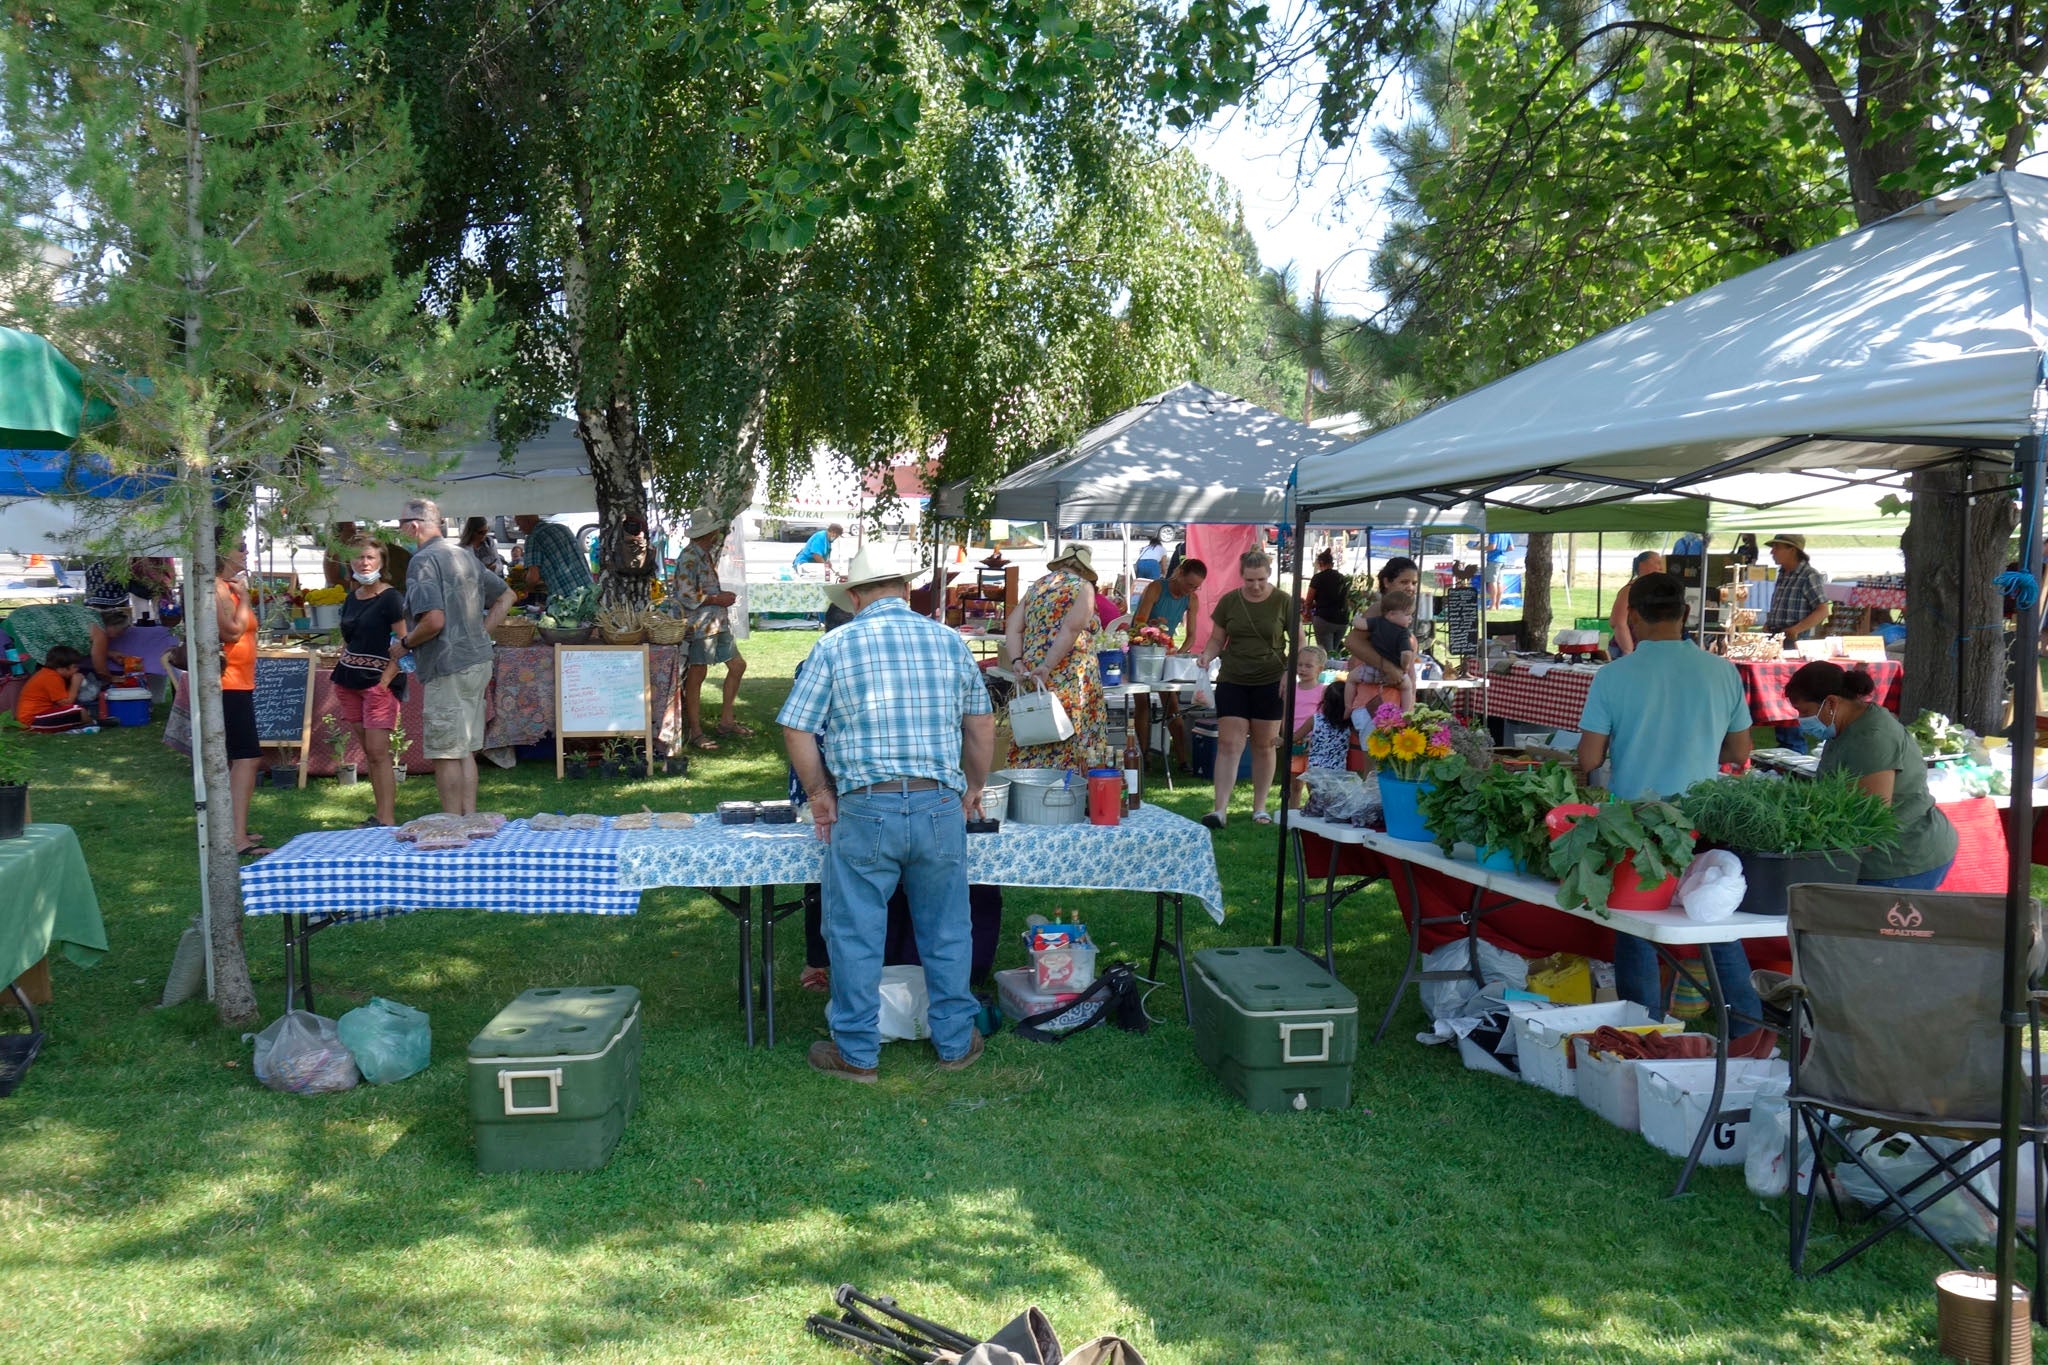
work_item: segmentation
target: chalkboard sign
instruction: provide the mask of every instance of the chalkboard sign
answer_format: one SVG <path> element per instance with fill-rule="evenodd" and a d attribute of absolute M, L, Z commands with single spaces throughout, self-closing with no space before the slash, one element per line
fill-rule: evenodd
<path fill-rule="evenodd" d="M 555 648 L 557 779 L 565 774 L 565 742 L 568 738 L 641 736 L 650 777 L 653 773 L 653 734 L 651 669 L 647 646 L 561 646 Z"/>
<path fill-rule="evenodd" d="M 304 788 L 307 779 L 306 762 L 311 733 L 314 694 L 313 679 L 315 656 L 307 651 L 259 650 L 255 668 L 254 703 L 259 741 L 266 746 L 293 748 L 297 749 L 298 785 Z"/>
<path fill-rule="evenodd" d="M 1448 627 L 1448 650 L 1455 656 L 1468 657 L 1479 653 L 1478 625 L 1480 600 L 1478 590 L 1470 587 L 1452 588 L 1442 596 L 1443 617 Z"/>

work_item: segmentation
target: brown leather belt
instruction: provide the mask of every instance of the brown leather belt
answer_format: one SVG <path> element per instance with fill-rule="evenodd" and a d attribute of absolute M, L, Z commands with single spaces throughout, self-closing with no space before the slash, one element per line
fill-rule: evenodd
<path fill-rule="evenodd" d="M 933 779 L 923 778 L 901 778 L 886 780 L 840 793 L 841 796 L 892 794 L 938 790 L 943 784 Z"/>

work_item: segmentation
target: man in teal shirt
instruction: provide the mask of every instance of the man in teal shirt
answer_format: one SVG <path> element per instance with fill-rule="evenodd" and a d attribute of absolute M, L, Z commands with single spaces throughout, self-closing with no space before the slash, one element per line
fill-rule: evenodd
<path fill-rule="evenodd" d="M 829 566 L 832 543 L 843 534 L 844 527 L 837 523 L 832 523 L 809 538 L 793 559 L 794 566 L 800 568 L 813 564 Z"/>
<path fill-rule="evenodd" d="M 1739 671 L 1730 663 L 1680 638 L 1687 608 L 1683 584 L 1670 573 L 1648 573 L 1634 580 L 1629 589 L 1628 616 L 1636 647 L 1624 657 L 1599 668 L 1582 711 L 1579 766 L 1588 776 L 1605 761 L 1611 765 L 1607 788 L 1618 799 L 1673 798 L 1697 782 L 1718 776 L 1721 762 L 1742 763 L 1749 757 L 1751 720 Z M 1777 1036 L 1753 1022 L 1761 1007 L 1750 981 L 1748 960 L 1739 942 L 1709 946 L 1728 1009 L 1749 1019 L 1730 1017 L 1731 1056 L 1766 1056 Z M 1644 940 L 1617 930 L 1614 954 L 1617 994 L 1661 1014 L 1663 1002 L 1656 951 Z"/>

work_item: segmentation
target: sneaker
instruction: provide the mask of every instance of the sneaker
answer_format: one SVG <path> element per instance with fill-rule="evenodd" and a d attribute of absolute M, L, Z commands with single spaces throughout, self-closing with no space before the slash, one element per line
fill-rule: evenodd
<path fill-rule="evenodd" d="M 1225 817 L 1219 813 L 1212 811 L 1200 816 L 1200 824 L 1212 830 L 1220 830 L 1226 827 Z"/>
<path fill-rule="evenodd" d="M 967 1050 L 961 1056 L 949 1059 L 941 1057 L 935 1064 L 939 1070 L 956 1071 L 967 1069 L 980 1059 L 985 1047 L 983 1036 L 978 1029 L 972 1031 L 970 1044 Z"/>
<path fill-rule="evenodd" d="M 88 725 L 59 733 L 77 734 L 81 735 L 96 734 L 100 732 L 101 727 L 97 725 Z"/>
<path fill-rule="evenodd" d="M 820 1040 L 811 1046 L 808 1056 L 810 1066 L 821 1072 L 862 1083 L 874 1083 L 878 1078 L 878 1067 L 861 1068 L 851 1065 L 842 1056 L 835 1042 L 830 1040 Z"/>

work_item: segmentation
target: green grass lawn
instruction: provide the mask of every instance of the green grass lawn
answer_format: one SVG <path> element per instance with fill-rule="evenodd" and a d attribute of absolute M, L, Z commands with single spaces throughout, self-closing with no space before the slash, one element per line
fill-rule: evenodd
<path fill-rule="evenodd" d="M 803 1050 L 822 1030 L 822 998 L 794 989 L 802 935 L 780 935 L 781 1046 L 748 1052 L 736 1016 L 733 921 L 705 896 L 651 892 L 636 919 L 433 913 L 329 930 L 315 941 L 320 1008 L 333 1015 L 378 993 L 431 1012 L 435 1061 L 408 1082 L 313 1099 L 271 1094 L 253 1081 L 248 1047 L 199 1004 L 153 1010 L 176 937 L 196 907 L 187 768 L 150 730 L 42 741 L 36 814 L 75 825 L 92 860 L 113 950 L 90 972 L 57 963 L 48 1048 L 19 1093 L 0 1104 L 0 1357 L 26 1361 L 825 1361 L 845 1358 L 805 1338 L 800 1321 L 848 1280 L 952 1324 L 990 1332 L 1027 1303 L 1043 1304 L 1069 1343 L 1112 1329 L 1133 1338 L 1156 1365 L 1379 1361 L 1933 1361 L 1936 1250 L 1900 1237 L 1825 1281 L 1796 1283 L 1785 1269 L 1784 1207 L 1749 1196 L 1739 1169 L 1703 1171 L 1684 1200 L 1665 1199 L 1678 1165 L 1566 1099 L 1461 1070 L 1455 1054 L 1412 1042 L 1423 1013 L 1411 999 L 1386 1043 L 1362 1046 L 1350 1109 L 1273 1117 L 1245 1113 L 1196 1062 L 1173 986 L 1152 996 L 1164 1024 L 1144 1038 L 1096 1029 L 1056 1048 L 998 1035 L 976 1069 L 942 1074 L 925 1044 L 886 1047 L 880 1085 L 860 1088 L 810 1072 Z M 537 984 L 633 983 L 646 998 L 641 1105 L 608 1168 L 589 1175 L 477 1176 L 462 1091 L 466 1040 L 517 991 Z M 557 787 L 542 764 L 484 776 L 486 809 L 691 807 L 782 790 L 772 712 L 810 635 L 756 636 L 742 710 L 763 736 L 699 760 L 688 781 Z M 1275 835 L 1240 817 L 1216 840 L 1231 919 L 1191 929 L 1194 947 L 1265 941 L 1271 920 Z M 1340 913 L 1338 967 L 1370 1018 L 1383 1008 L 1405 945 L 1390 895 L 1376 888 Z M 1141 957 L 1151 922 L 1147 896 L 1013 893 L 1005 901 L 1013 926 L 1030 910 L 1081 909 L 1108 955 Z M 360 820 L 370 792 L 317 781 L 307 792 L 259 792 L 255 826 L 273 839 Z M 252 965 L 267 1013 L 282 996 L 278 924 L 249 925 Z M 1207 797 L 1186 787 L 1151 797 L 1192 816 Z M 432 805 L 430 782 L 400 789 L 406 815 Z"/>

